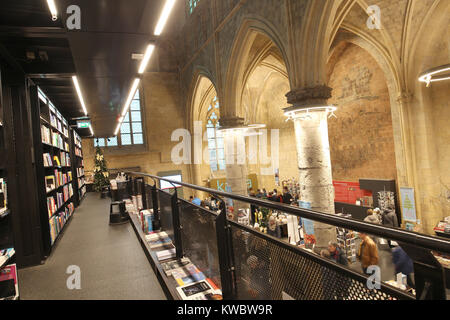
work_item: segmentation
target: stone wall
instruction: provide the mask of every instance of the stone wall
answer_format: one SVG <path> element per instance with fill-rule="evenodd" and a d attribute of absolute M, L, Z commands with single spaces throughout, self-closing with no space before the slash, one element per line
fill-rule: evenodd
<path fill-rule="evenodd" d="M 157 73 L 151 72 L 145 74 L 142 85 L 143 99 L 142 104 L 145 121 L 145 125 L 147 145 L 147 150 L 143 151 L 138 151 L 124 147 L 112 149 L 105 148 L 104 153 L 109 168 L 126 168 L 139 166 L 143 172 L 154 174 L 162 171 L 181 170 L 185 181 L 190 181 L 190 175 L 186 165 L 182 165 L 178 166 L 172 163 L 171 156 L 171 150 L 178 142 L 171 142 L 171 135 L 173 131 L 179 128 L 184 128 L 184 123 L 185 111 L 180 103 L 178 76 L 174 73 Z M 83 148 L 86 171 L 92 171 L 94 163 L 95 147 L 92 139 L 83 139 Z"/>
<path fill-rule="evenodd" d="M 396 170 L 395 153 L 389 93 L 384 75 L 377 63 L 364 49 L 349 43 L 339 54 L 337 61 L 332 58 L 328 64 L 333 64 L 328 84 L 333 90 L 333 96 L 330 102 L 338 107 L 336 114 L 337 118 L 330 118 L 328 123 L 333 176 L 333 180 L 350 181 L 357 182 L 359 178 L 396 179 Z"/>

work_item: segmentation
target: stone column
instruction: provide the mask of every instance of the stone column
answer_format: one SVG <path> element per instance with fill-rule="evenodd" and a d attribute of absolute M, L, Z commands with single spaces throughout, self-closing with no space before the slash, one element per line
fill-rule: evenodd
<path fill-rule="evenodd" d="M 293 118 L 295 129 L 296 143 L 298 156 L 300 195 L 300 199 L 311 203 L 312 210 L 333 214 L 335 213 L 334 200 L 334 188 L 332 182 L 332 175 L 327 121 L 328 113 L 325 108 L 320 107 L 327 107 L 327 101 L 331 96 L 331 88 L 324 86 L 317 86 L 319 87 L 307 88 L 294 91 L 287 94 L 288 102 L 294 106 L 285 109 L 286 112 L 293 112 Z M 335 226 L 314 222 L 314 228 L 316 240 L 316 249 L 319 250 L 327 247 L 329 241 L 336 241 L 336 230 Z"/>
<path fill-rule="evenodd" d="M 248 195 L 247 182 L 248 171 L 247 170 L 245 143 L 245 138 L 243 134 L 243 119 L 239 118 L 220 118 L 221 128 L 226 129 L 222 131 L 224 138 L 225 151 L 226 169 L 226 175 L 227 185 L 231 190 L 232 193 L 243 195 Z M 245 209 L 250 208 L 248 204 L 233 200 L 234 218 L 237 222 L 237 214 L 239 209 Z"/>

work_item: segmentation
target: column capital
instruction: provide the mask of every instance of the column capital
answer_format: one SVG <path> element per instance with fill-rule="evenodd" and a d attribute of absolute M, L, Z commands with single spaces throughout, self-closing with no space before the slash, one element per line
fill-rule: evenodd
<path fill-rule="evenodd" d="M 219 123 L 220 121 L 220 127 L 223 129 L 233 128 L 237 128 L 244 127 L 244 118 L 236 117 L 228 117 L 224 116 L 226 117 L 220 117 Z"/>
<path fill-rule="evenodd" d="M 403 91 L 399 93 L 396 100 L 397 100 L 398 103 L 404 104 L 408 103 L 412 101 L 413 95 L 411 92 L 407 91 Z"/>
<path fill-rule="evenodd" d="M 312 87 L 306 87 L 295 89 L 287 93 L 286 95 L 288 103 L 296 107 L 303 107 L 315 105 L 320 105 L 325 106 L 327 103 L 327 99 L 331 98 L 332 88 L 325 85 L 320 85 Z"/>

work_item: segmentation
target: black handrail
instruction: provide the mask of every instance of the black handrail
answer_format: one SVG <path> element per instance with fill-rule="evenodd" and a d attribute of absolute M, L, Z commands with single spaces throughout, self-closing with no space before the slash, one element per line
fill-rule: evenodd
<path fill-rule="evenodd" d="M 127 172 L 128 175 L 141 176 L 148 177 L 153 179 L 162 180 L 182 186 L 235 200 L 269 208 L 316 221 L 344 228 L 366 233 L 396 241 L 403 242 L 443 253 L 450 253 L 450 241 L 446 239 L 431 236 L 410 231 L 383 226 L 340 216 L 297 207 L 293 206 L 246 196 L 229 193 L 174 180 L 139 172 Z"/>

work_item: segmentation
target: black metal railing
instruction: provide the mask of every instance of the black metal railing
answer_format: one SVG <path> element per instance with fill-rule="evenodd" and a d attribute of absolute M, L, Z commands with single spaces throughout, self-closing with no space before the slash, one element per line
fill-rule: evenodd
<path fill-rule="evenodd" d="M 417 298 L 445 299 L 445 274 L 440 264 L 430 260 L 432 250 L 443 253 L 450 253 L 450 241 L 444 239 L 398 229 L 386 227 L 352 219 L 264 200 L 220 191 L 139 172 L 128 172 L 130 176 L 151 178 L 154 182 L 154 186 L 147 186 L 143 180 L 138 180 L 145 186 L 134 190 L 146 190 L 143 199 L 151 199 L 152 208 L 161 223 L 162 229 L 171 233 L 176 246 L 178 259 L 185 255 L 207 272 L 207 276 L 219 283 L 225 299 L 282 299 L 286 297 L 297 299 L 365 299 L 369 300 L 414 299 L 413 295 L 381 282 L 378 290 L 368 289 L 369 277 L 334 263 L 315 254 L 291 245 L 275 237 L 261 233 L 252 228 L 227 219 L 226 214 L 226 206 L 223 197 L 332 225 L 397 241 L 410 251 L 421 258 L 414 259 Z M 191 189 L 208 193 L 220 201 L 219 214 L 178 198 L 176 188 L 174 193 L 170 194 L 157 188 L 157 180 L 162 180 Z"/>

